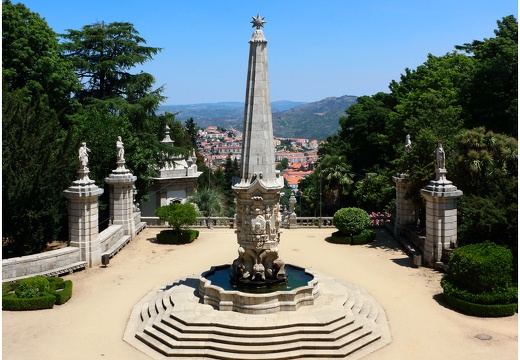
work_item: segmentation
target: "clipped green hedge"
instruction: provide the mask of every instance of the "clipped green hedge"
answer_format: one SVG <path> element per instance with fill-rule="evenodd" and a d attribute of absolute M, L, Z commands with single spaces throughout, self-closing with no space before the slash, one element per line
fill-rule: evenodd
<path fill-rule="evenodd" d="M 445 293 L 457 298 L 465 301 L 484 305 L 503 304 L 515 303 L 517 300 L 518 288 L 513 286 L 491 293 L 473 293 L 467 290 L 458 288 L 452 284 L 445 278 L 441 279 L 441 285 Z"/>
<path fill-rule="evenodd" d="M 31 310 L 48 309 L 53 308 L 54 304 L 61 305 L 68 301 L 72 295 L 72 280 L 65 281 L 61 278 L 57 277 L 50 277 L 36 276 L 30 278 L 22 279 L 12 282 L 2 283 L 2 309 L 16 311 Z"/>
<path fill-rule="evenodd" d="M 443 295 L 447 303 L 456 309 L 460 310 L 463 313 L 469 315 L 483 317 L 504 317 L 514 315 L 518 308 L 517 303 L 505 304 L 496 304 L 490 305 L 478 304 L 466 301 L 455 297 L 450 295 L 445 292 Z"/>
<path fill-rule="evenodd" d="M 489 292 L 490 293 L 500 291 L 513 285 L 513 256 L 511 250 L 488 241 L 483 243 L 467 245 L 457 248 L 450 257 L 449 262 L 449 266 L 446 277 L 450 283 L 461 289 L 465 289 L 473 293 Z"/>
<path fill-rule="evenodd" d="M 348 208 L 343 208 L 337 211 L 333 216 L 333 224 L 338 230 L 344 234 L 360 234 L 363 230 L 368 229 L 371 225 L 371 221 L 369 216 L 366 211 L 359 208 L 350 207 Z"/>
<path fill-rule="evenodd" d="M 346 235 L 340 231 L 333 232 L 331 236 L 331 240 L 333 243 L 344 244 L 358 245 L 370 243 L 374 240 L 376 236 L 375 232 L 369 229 L 365 229 L 360 234 L 354 235 L 351 239 L 351 235 Z"/>
<path fill-rule="evenodd" d="M 71 297 L 73 288 L 71 280 L 64 280 L 58 277 L 49 277 L 48 279 L 51 286 L 50 290 L 48 292 L 53 295 L 56 299 L 55 304 L 57 305 L 61 305 L 68 301 Z"/>
<path fill-rule="evenodd" d="M 14 293 L 10 293 L 2 297 L 2 309 L 5 310 L 20 311 L 33 310 L 48 309 L 53 308 L 55 303 L 56 299 L 52 294 L 46 292 L 42 293 L 38 297 L 26 298 L 20 298 Z"/>
<path fill-rule="evenodd" d="M 164 244 L 184 244 L 193 242 L 199 235 L 199 230 L 187 229 L 181 231 L 177 231 L 169 229 L 170 230 L 162 230 L 157 236 L 157 243 Z"/>
<path fill-rule="evenodd" d="M 517 303 L 518 295 L 517 288 L 514 284 L 512 276 L 513 270 L 513 258 L 511 250 L 490 242 L 468 245 L 456 249 L 450 257 L 448 270 L 441 280 L 444 297 L 448 303 L 456 309 L 466 314 L 485 317 L 509 316 L 514 314 L 518 307 Z"/>

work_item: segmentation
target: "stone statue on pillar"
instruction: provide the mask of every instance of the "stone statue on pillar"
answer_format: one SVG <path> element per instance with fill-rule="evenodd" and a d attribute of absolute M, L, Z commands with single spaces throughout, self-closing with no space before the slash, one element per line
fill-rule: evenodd
<path fill-rule="evenodd" d="M 442 146 L 442 143 L 439 139 L 437 149 L 435 150 L 436 162 L 436 168 L 435 170 L 436 176 L 435 180 L 439 182 L 444 182 L 448 183 L 449 182 L 446 177 L 447 172 L 446 168 L 445 159 L 445 152 Z"/>
<path fill-rule="evenodd" d="M 124 149 L 124 144 L 121 137 L 122 136 L 118 136 L 116 143 L 117 155 L 117 167 L 116 171 L 119 172 L 127 172 L 129 171 L 125 168 Z"/>
<path fill-rule="evenodd" d="M 118 139 L 116 143 L 117 153 L 117 158 L 118 162 L 120 161 L 124 161 L 124 145 L 122 141 L 121 136 L 118 136 Z"/>
<path fill-rule="evenodd" d="M 408 152 L 411 148 L 411 144 L 412 144 L 410 139 L 410 135 L 408 134 L 407 133 L 406 137 L 404 149 L 405 152 Z"/>
<path fill-rule="evenodd" d="M 438 146 L 436 150 L 436 165 L 438 169 L 445 169 L 445 154 L 444 150 L 442 146 L 442 142 L 440 141 L 438 141 Z"/>
<path fill-rule="evenodd" d="M 78 157 L 80 162 L 80 169 L 84 169 L 88 170 L 88 166 L 87 168 L 89 158 L 88 157 L 89 152 L 90 154 L 90 149 L 86 146 L 86 142 L 82 142 L 82 144 L 80 148 L 79 149 L 79 153 Z"/>
<path fill-rule="evenodd" d="M 89 185 L 94 184 L 94 181 L 89 178 L 88 175 L 90 172 L 87 166 L 88 165 L 90 149 L 86 146 L 86 142 L 82 142 L 78 152 L 78 158 L 80 163 L 80 167 L 78 171 L 79 176 L 78 180 L 74 181 L 74 184 L 79 185 Z"/>

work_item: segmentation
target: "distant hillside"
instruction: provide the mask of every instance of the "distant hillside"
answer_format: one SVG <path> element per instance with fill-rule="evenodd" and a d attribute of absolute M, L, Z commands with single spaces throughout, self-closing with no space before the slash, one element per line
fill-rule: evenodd
<path fill-rule="evenodd" d="M 345 115 L 345 110 L 357 101 L 357 96 L 342 96 L 340 97 L 331 97 L 315 102 L 304 104 L 281 112 L 273 113 L 273 131 L 275 136 L 286 137 L 299 137 L 323 140 L 337 132 L 340 128 L 339 123 L 339 118 Z"/>
<path fill-rule="evenodd" d="M 273 131 L 275 136 L 284 137 L 301 137 L 322 140 L 336 132 L 339 128 L 339 118 L 345 114 L 345 110 L 356 101 L 357 97 L 353 96 L 343 96 L 341 97 L 331 97 L 315 102 L 310 103 L 286 101 L 280 101 L 272 102 L 273 122 Z M 212 125 L 223 127 L 233 127 L 242 131 L 243 123 L 244 102 L 221 102 L 219 103 L 207 103 L 183 105 L 166 105 L 159 108 L 159 112 L 179 113 L 175 118 L 184 123 L 188 118 L 193 118 L 198 126 L 205 127 Z"/>

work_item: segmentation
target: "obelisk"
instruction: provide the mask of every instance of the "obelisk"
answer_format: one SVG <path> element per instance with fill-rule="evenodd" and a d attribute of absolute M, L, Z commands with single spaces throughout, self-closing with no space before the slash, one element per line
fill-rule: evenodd
<path fill-rule="evenodd" d="M 267 42 L 261 29 L 266 21 L 258 15 L 252 22 L 254 30 L 250 43 L 249 61 L 246 88 L 242 153 L 242 160 L 240 172 L 240 182 L 232 186 L 236 197 L 237 225 L 238 257 L 233 264 L 233 277 L 236 282 L 260 284 L 286 280 L 283 261 L 278 256 L 278 245 L 280 238 L 280 221 L 279 202 L 283 185 L 283 178 L 275 168 L 275 150 L 273 136 L 267 54 Z"/>

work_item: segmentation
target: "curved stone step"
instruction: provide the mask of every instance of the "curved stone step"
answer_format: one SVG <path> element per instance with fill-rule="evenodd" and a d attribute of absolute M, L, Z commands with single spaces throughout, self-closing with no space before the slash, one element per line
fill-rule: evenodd
<path fill-rule="evenodd" d="M 357 334 L 352 335 L 348 338 L 345 338 L 343 342 L 333 342 L 320 346 L 319 342 L 311 340 L 288 346 L 277 345 L 273 346 L 253 346 L 255 345 L 243 346 L 231 345 L 223 346 L 212 341 L 198 341 L 187 344 L 183 342 L 173 344 L 166 339 L 161 339 L 158 333 L 154 338 L 145 334 L 138 334 L 137 337 L 154 349 L 165 356 L 205 358 L 208 357 L 218 359 L 263 359 L 267 360 L 290 359 L 315 358 L 333 358 L 346 357 L 359 350 L 373 343 L 379 339 L 381 335 L 369 333 Z"/>
<path fill-rule="evenodd" d="M 363 324 L 346 320 L 342 323 L 336 323 L 334 328 L 331 327 L 318 332 L 316 329 L 305 327 L 294 327 L 289 333 L 282 330 L 268 332 L 268 333 L 256 331 L 245 331 L 240 328 L 223 330 L 215 328 L 202 328 L 192 329 L 188 332 L 183 331 L 184 329 L 161 322 L 157 322 L 152 325 L 145 328 L 144 332 L 150 334 L 159 331 L 177 341 L 205 341 L 209 339 L 220 343 L 246 345 L 250 344 L 259 345 L 268 345 L 283 343 L 291 343 L 301 341 L 305 341 L 311 338 L 317 341 L 333 341 L 337 340 L 363 328 Z"/>
<path fill-rule="evenodd" d="M 197 295 L 197 278 L 184 279 L 162 288 L 152 291 L 135 306 L 123 338 L 128 342 L 155 359 L 188 357 L 196 359 L 208 358 L 221 359 L 310 359 L 343 358 L 358 359 L 391 342 L 385 311 L 369 293 L 353 284 L 346 281 L 320 274 L 320 295 L 312 306 L 306 306 L 294 311 L 285 311 L 269 314 L 246 314 L 229 311 L 219 311 L 208 305 L 202 304 Z"/>

